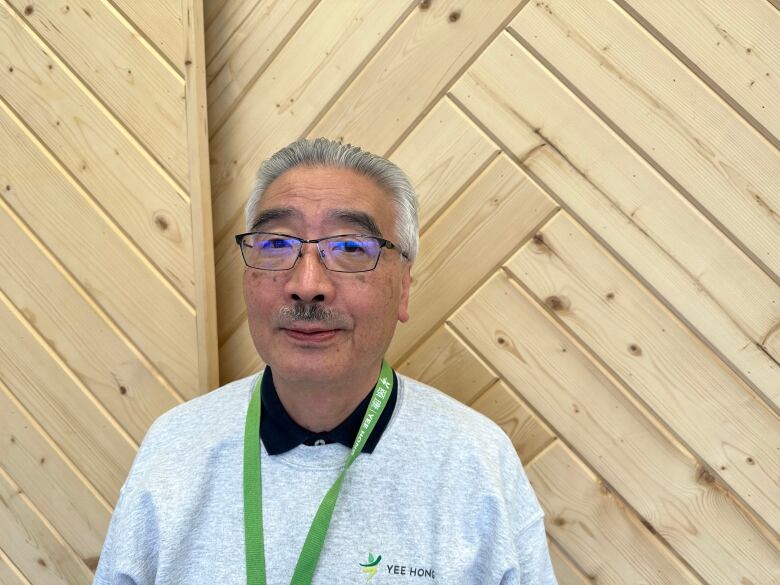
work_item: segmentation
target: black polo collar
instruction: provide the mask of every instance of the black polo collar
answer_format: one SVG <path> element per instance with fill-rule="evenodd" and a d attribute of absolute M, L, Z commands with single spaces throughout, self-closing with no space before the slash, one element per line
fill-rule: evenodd
<path fill-rule="evenodd" d="M 369 390 L 365 398 L 348 417 L 332 430 L 319 433 L 312 432 L 298 425 L 288 414 L 280 400 L 274 385 L 270 366 L 267 366 L 261 384 L 261 396 L 262 420 L 260 433 L 262 442 L 269 455 L 279 455 L 302 444 L 309 445 L 332 443 L 337 442 L 351 448 L 354 442 L 372 397 L 373 387 Z M 363 452 L 371 453 L 378 443 L 392 415 L 397 399 L 398 379 L 393 370 L 393 387 L 388 402 L 363 448 Z"/>

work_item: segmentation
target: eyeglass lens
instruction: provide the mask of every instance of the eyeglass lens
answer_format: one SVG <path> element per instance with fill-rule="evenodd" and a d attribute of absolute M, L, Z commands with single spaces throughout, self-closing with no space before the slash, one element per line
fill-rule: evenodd
<path fill-rule="evenodd" d="M 376 238 L 350 235 L 321 239 L 318 244 L 322 260 L 328 270 L 344 272 L 356 272 L 372 270 L 376 266 L 382 245 Z M 293 267 L 301 251 L 302 242 L 297 239 L 271 234 L 258 233 L 245 236 L 242 242 L 242 253 L 247 264 L 252 267 L 269 270 L 287 270 Z"/>

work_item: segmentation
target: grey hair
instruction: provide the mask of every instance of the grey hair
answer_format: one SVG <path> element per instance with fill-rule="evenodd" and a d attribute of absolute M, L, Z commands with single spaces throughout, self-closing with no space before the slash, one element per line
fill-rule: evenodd
<path fill-rule="evenodd" d="M 414 262 L 419 246 L 419 229 L 417 199 L 416 194 L 407 175 L 396 165 L 383 157 L 367 152 L 356 146 L 329 140 L 325 138 L 319 138 L 312 140 L 300 139 L 283 148 L 262 163 L 257 173 L 256 182 L 245 207 L 245 221 L 247 230 L 251 230 L 257 216 L 263 194 L 272 182 L 288 171 L 299 166 L 308 167 L 333 167 L 350 169 L 372 180 L 381 188 L 385 189 L 392 199 L 396 212 L 396 229 L 399 247 L 410 262 Z"/>

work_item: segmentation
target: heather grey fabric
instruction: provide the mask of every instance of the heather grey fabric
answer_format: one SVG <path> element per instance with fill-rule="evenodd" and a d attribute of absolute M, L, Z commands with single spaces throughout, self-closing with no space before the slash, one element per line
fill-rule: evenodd
<path fill-rule="evenodd" d="M 373 454 L 361 454 L 347 473 L 314 580 L 317 584 L 403 584 L 407 583 L 555 585 L 547 548 L 541 510 L 510 441 L 495 423 L 436 390 L 400 375 L 398 401 L 392 418 Z M 97 571 L 95 584 L 196 584 L 245 585 L 242 467 L 245 412 L 256 375 L 230 384 L 177 407 L 160 417 L 149 430 L 120 494 Z M 340 444 L 301 446 L 278 456 L 262 453 L 263 510 L 268 584 L 288 584 L 309 526 L 323 496 L 335 480 L 349 450 Z"/>

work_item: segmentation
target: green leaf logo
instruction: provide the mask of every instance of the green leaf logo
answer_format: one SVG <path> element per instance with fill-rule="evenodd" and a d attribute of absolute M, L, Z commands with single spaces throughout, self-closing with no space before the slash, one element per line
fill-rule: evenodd
<path fill-rule="evenodd" d="M 377 565 L 381 562 L 382 556 L 378 555 L 376 559 L 370 551 L 368 554 L 368 562 L 364 564 L 363 563 L 359 563 L 362 568 L 363 566 L 362 572 L 366 574 L 367 579 L 365 580 L 369 581 L 376 575 L 377 571 Z"/>

